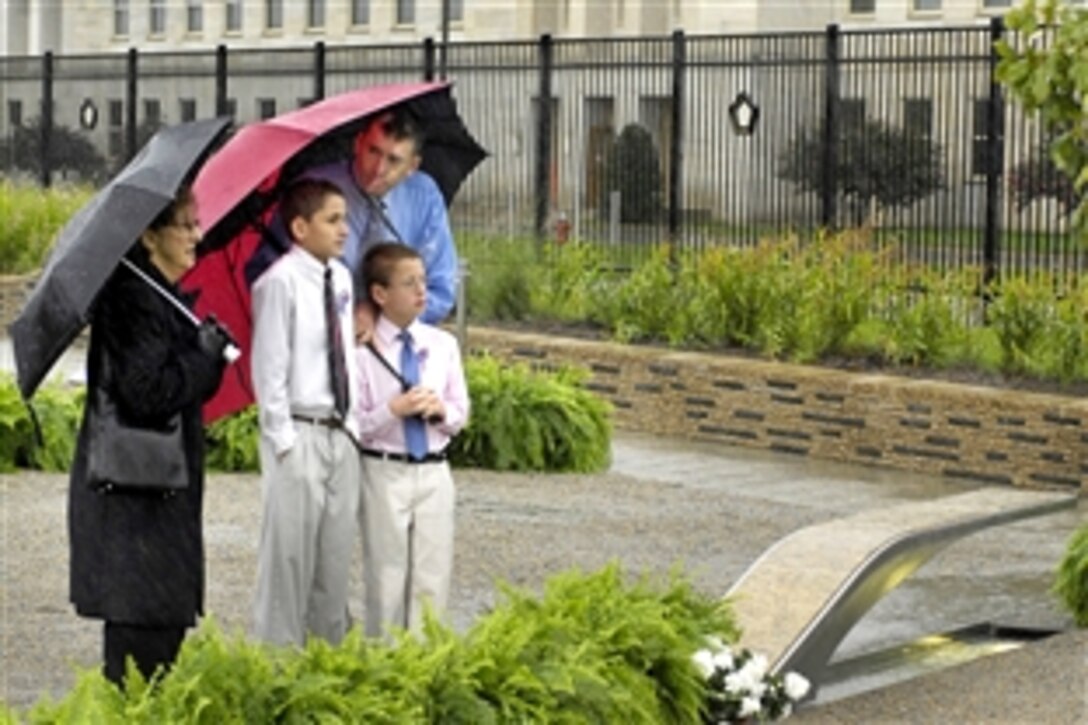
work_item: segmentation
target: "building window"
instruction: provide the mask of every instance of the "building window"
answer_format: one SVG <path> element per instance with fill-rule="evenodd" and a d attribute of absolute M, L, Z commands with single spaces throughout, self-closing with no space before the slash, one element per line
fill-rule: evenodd
<path fill-rule="evenodd" d="M 464 19 L 464 5 L 463 0 L 449 0 L 449 16 L 451 22 L 462 22 Z"/>
<path fill-rule="evenodd" d="M 942 7 L 942 0 L 913 0 L 913 7 L 914 11 L 922 12 L 939 11 Z"/>
<path fill-rule="evenodd" d="M 303 108 L 310 105 L 314 103 L 316 99 L 309 97 L 298 97 L 297 100 L 297 104 L 296 108 Z"/>
<path fill-rule="evenodd" d="M 990 170 L 989 124 L 988 119 L 991 103 L 989 98 L 978 98 L 974 100 L 973 113 L 973 124 L 971 169 L 972 173 L 978 175 L 987 174 Z M 998 127 L 995 131 L 1000 137 L 1001 133 L 1001 111 L 999 107 L 997 114 Z M 998 173 L 1001 168 L 1001 160 L 999 156 L 995 161 Z"/>
<path fill-rule="evenodd" d="M 989 9 L 1007 8 L 1012 6 L 1012 0 L 982 0 L 983 7 Z"/>
<path fill-rule="evenodd" d="M 8 104 L 8 122 L 11 128 L 20 127 L 23 125 L 23 109 L 21 100 L 13 99 L 9 99 Z"/>
<path fill-rule="evenodd" d="M 844 98 L 839 101 L 840 116 L 839 120 L 842 128 L 859 128 L 865 123 L 866 108 L 864 99 L 852 98 Z"/>
<path fill-rule="evenodd" d="M 113 7 L 113 32 L 115 36 L 127 36 L 129 33 L 129 4 L 128 0 L 114 0 Z"/>
<path fill-rule="evenodd" d="M 108 151 L 111 156 L 118 156 L 123 152 L 124 144 L 124 106 L 123 101 L 116 99 L 109 99 L 107 106 L 108 132 Z"/>
<path fill-rule="evenodd" d="M 283 4 L 282 0 L 266 0 L 266 28 L 271 29 L 281 29 L 283 26 Z"/>
<path fill-rule="evenodd" d="M 325 4 L 324 0 L 309 0 L 307 4 L 307 27 L 312 28 L 323 28 L 325 25 Z"/>
<path fill-rule="evenodd" d="M 274 117 L 276 114 L 276 100 L 271 98 L 259 98 L 257 101 L 257 108 L 258 118 L 262 120 L 268 119 Z"/>
<path fill-rule="evenodd" d="M 197 110 L 197 103 L 195 99 L 191 98 L 179 99 L 179 117 L 181 122 L 188 122 L 196 120 Z"/>
<path fill-rule="evenodd" d="M 396 7 L 396 23 L 399 25 L 411 25 L 415 23 L 415 0 L 397 0 Z"/>
<path fill-rule="evenodd" d="M 909 133 L 928 138 L 932 136 L 933 103 L 931 99 L 923 98 L 906 98 L 904 102 L 904 128 Z"/>
<path fill-rule="evenodd" d="M 368 25 L 370 21 L 370 4 L 369 0 L 353 0 L 351 6 L 351 25 L 360 26 Z"/>
<path fill-rule="evenodd" d="M 187 16 L 187 31 L 191 33 L 200 33 L 203 29 L 203 5 L 202 0 L 187 0 L 186 4 Z"/>
<path fill-rule="evenodd" d="M 165 0 L 151 0 L 149 8 L 149 32 L 151 35 L 158 36 L 165 34 L 166 18 L 166 11 Z"/>
<path fill-rule="evenodd" d="M 237 118 L 237 98 L 227 98 L 225 101 L 225 105 L 222 115 L 229 116 L 232 120 Z"/>
<path fill-rule="evenodd" d="M 160 126 L 162 123 L 161 102 L 157 99 L 149 98 L 144 100 L 144 113 L 145 123 L 152 128 Z"/>
<path fill-rule="evenodd" d="M 850 13 L 855 14 L 870 14 L 875 12 L 876 0 L 850 0 Z"/>
<path fill-rule="evenodd" d="M 228 0 L 225 4 L 225 10 L 226 14 L 225 21 L 225 28 L 227 32 L 239 32 L 242 28 L 242 4 L 241 0 Z"/>

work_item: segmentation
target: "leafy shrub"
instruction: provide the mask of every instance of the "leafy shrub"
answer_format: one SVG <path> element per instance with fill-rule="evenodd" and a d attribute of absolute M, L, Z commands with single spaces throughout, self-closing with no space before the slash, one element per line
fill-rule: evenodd
<path fill-rule="evenodd" d="M 64 187 L 54 188 L 45 193 L 38 187 L 29 185 L 18 185 L 5 181 L 0 181 L 0 219 L 5 220 L 0 226 L 0 274 L 25 274 L 41 268 L 47 258 L 56 235 L 68 220 L 90 197 L 91 189 L 83 187 Z"/>
<path fill-rule="evenodd" d="M 530 297 L 531 293 L 530 271 L 535 265 L 534 241 L 527 239 L 489 239 L 467 235 L 459 239 L 459 251 L 468 263 L 469 275 L 465 283 L 467 314 L 474 319 L 507 320 L 523 320 L 529 315 L 531 307 Z"/>
<path fill-rule="evenodd" d="M 52 172 L 65 174 L 73 173 L 78 181 L 96 183 L 103 181 L 108 169 L 106 161 L 88 137 L 63 125 L 53 125 L 48 157 L 46 162 Z M 41 118 L 34 118 L 22 125 L 15 127 L 11 139 L 0 139 L 0 170 L 10 171 L 16 170 L 34 174 L 40 173 L 41 161 Z"/>
<path fill-rule="evenodd" d="M 709 635 L 733 642 L 738 634 L 729 603 L 700 595 L 676 572 L 664 586 L 645 576 L 629 583 L 618 565 L 612 564 L 595 573 L 563 572 L 547 581 L 541 597 L 502 584 L 501 602 L 460 637 L 429 614 L 421 636 L 400 635 L 394 643 L 364 639 L 356 627 L 337 647 L 315 638 L 302 649 L 270 647 L 223 634 L 210 618 L 187 639 L 173 668 L 151 686 L 131 667 L 123 691 L 110 684 L 97 668 L 80 673 L 74 688 L 62 701 L 40 700 L 30 711 L 31 722 L 72 723 L 368 722 L 379 723 L 631 722 L 697 723 L 705 704 L 706 686 L 692 656 Z"/>
<path fill-rule="evenodd" d="M 1054 314 L 1054 295 L 1051 289 L 1021 277 L 1007 280 L 995 288 L 995 298 L 988 310 L 989 323 L 997 332 L 1002 352 L 1002 367 L 1005 372 L 1018 373 L 1040 370 L 1039 349 Z"/>
<path fill-rule="evenodd" d="M 256 471 L 259 467 L 259 426 L 256 406 L 250 406 L 231 415 L 217 420 L 205 429 L 206 451 L 206 464 L 209 468 L 222 471 Z"/>
<path fill-rule="evenodd" d="M 605 182 L 602 186 L 601 209 L 609 209 L 609 196 L 612 191 L 620 191 L 620 220 L 625 223 L 649 223 L 659 219 L 662 209 L 662 178 L 658 153 L 649 130 L 637 124 L 626 125 L 612 145 L 605 164 Z"/>
<path fill-rule="evenodd" d="M 580 386 L 588 373 L 568 367 L 553 373 L 534 372 L 524 365 L 507 366 L 488 356 L 467 359 L 465 367 L 472 407 L 469 423 L 451 445 L 450 456 L 455 466 L 476 466 L 494 470 L 591 472 L 606 469 L 610 458 L 611 419 L 609 403 Z"/>
<path fill-rule="evenodd" d="M 1059 169 L 1051 158 L 1047 146 L 1035 151 L 1030 158 L 1019 163 L 1010 171 L 1009 178 L 1010 193 L 1017 210 L 1021 211 L 1036 200 L 1051 198 L 1057 202 L 1063 215 L 1070 215 L 1080 202 L 1072 179 Z"/>
<path fill-rule="evenodd" d="M 836 164 L 830 175 L 834 193 L 849 205 L 851 223 L 861 223 L 875 207 L 907 207 L 939 190 L 943 185 L 942 157 L 940 147 L 928 136 L 893 126 L 883 121 L 847 115 L 842 118 L 838 131 Z M 779 161 L 778 176 L 797 185 L 800 192 L 821 194 L 825 184 L 824 146 L 825 132 L 822 123 L 802 131 L 783 153 Z"/>
<path fill-rule="evenodd" d="M 1083 628 L 1088 627 L 1088 525 L 1083 525 L 1073 534 L 1068 542 L 1064 555 L 1059 564 L 1052 589 L 1066 609 L 1073 615 L 1076 625 Z"/>
<path fill-rule="evenodd" d="M 56 472 L 69 470 L 74 456 L 77 437 L 83 414 L 85 387 L 67 387 L 51 384 L 42 386 L 35 394 L 31 402 L 40 427 L 41 440 L 35 440 L 27 452 L 25 463 L 30 468 Z"/>

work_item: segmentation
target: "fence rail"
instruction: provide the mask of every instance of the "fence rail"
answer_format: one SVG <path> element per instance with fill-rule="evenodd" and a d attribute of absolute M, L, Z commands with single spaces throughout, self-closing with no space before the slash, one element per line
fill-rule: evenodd
<path fill-rule="evenodd" d="M 949 269 L 977 264 L 989 278 L 1005 273 L 1080 273 L 1085 255 L 1069 234 L 1067 201 L 1058 194 L 1025 202 L 1024 186 L 1036 183 L 1045 158 L 1043 129 L 1006 100 L 992 76 L 996 60 L 993 44 L 1005 32 L 999 17 L 988 26 L 842 32 L 835 24 L 819 32 L 694 37 L 679 31 L 668 37 L 452 43 L 440 49 L 431 38 L 420 45 L 298 47 L 285 49 L 84 55 L 1 58 L 0 173 L 34 179 L 46 186 L 67 178 L 102 179 L 125 162 L 158 124 L 229 114 L 241 125 L 362 85 L 437 77 L 442 61 L 467 124 L 492 155 L 465 184 L 452 209 L 455 227 L 488 235 L 552 237 L 557 218 L 570 227 L 571 236 L 614 246 L 619 256 L 637 260 L 654 242 L 670 240 L 681 246 L 752 245 L 765 237 L 865 224 L 900 259 Z"/>

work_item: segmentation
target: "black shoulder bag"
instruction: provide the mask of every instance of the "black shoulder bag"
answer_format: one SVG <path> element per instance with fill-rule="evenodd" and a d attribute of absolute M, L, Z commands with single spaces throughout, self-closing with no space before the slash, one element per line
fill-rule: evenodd
<path fill-rule="evenodd" d="M 188 473 L 181 412 L 173 414 L 163 427 L 149 427 L 138 425 L 126 420 L 109 392 L 112 377 L 107 354 L 100 356 L 101 366 L 101 382 L 89 392 L 87 404 L 95 407 L 89 419 L 88 483 L 92 489 L 155 493 L 168 493 L 186 488 L 188 484 Z"/>

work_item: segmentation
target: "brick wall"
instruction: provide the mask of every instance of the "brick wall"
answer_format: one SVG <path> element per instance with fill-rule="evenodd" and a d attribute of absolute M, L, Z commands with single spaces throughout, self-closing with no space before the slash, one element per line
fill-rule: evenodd
<path fill-rule="evenodd" d="M 1081 460 L 1088 445 L 1088 402 L 1075 398 L 874 374 L 858 373 L 716 355 L 518 333 L 482 328 L 469 328 L 469 351 L 489 351 L 497 357 L 547 367 L 573 362 L 591 369 L 587 386 L 614 403 L 618 428 L 670 436 L 688 437 L 773 450 L 794 455 L 906 469 L 993 483 L 1085 490 L 1088 465 Z"/>

